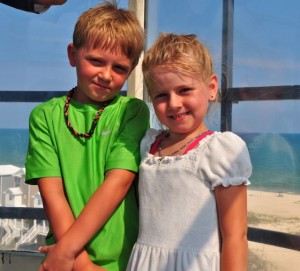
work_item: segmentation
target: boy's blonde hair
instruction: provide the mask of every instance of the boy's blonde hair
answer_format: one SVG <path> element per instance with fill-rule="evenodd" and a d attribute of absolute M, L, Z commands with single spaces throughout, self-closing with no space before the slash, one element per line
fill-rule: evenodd
<path fill-rule="evenodd" d="M 189 35 L 183 35 L 168 33 L 162 33 L 158 38 L 151 48 L 147 52 L 144 57 L 142 66 L 145 82 L 149 92 L 155 85 L 152 74 L 153 70 L 157 67 L 160 67 L 166 70 L 173 70 L 185 73 L 191 73 L 197 76 L 205 82 L 209 81 L 211 76 L 214 73 L 213 68 L 212 58 L 207 48 L 198 40 L 196 35 L 193 34 Z"/>
<path fill-rule="evenodd" d="M 104 4 L 90 9 L 81 14 L 75 26 L 73 36 L 73 45 L 78 49 L 83 47 L 94 48 L 92 49 L 99 48 L 115 52 L 119 50 L 131 60 L 133 66 L 137 65 L 140 56 L 144 48 L 144 32 L 135 14 L 131 11 L 124 9 L 118 8 L 116 1 L 104 1 Z"/>

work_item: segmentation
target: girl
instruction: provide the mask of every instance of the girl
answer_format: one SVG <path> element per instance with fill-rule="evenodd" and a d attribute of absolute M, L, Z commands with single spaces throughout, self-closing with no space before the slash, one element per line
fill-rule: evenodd
<path fill-rule="evenodd" d="M 156 42 L 145 56 L 143 63 L 143 71 L 147 87 L 158 119 L 169 130 L 161 131 L 150 129 L 146 134 L 141 145 L 142 161 L 140 167 L 139 193 L 140 207 L 140 226 L 138 239 L 131 254 L 127 270 L 150 271 L 200 271 L 243 271 L 247 269 L 247 187 L 252 170 L 248 150 L 241 138 L 231 132 L 210 132 L 204 122 L 208 109 L 209 103 L 217 99 L 218 81 L 213 71 L 211 57 L 208 51 L 197 39 L 196 35 L 161 34 Z"/>

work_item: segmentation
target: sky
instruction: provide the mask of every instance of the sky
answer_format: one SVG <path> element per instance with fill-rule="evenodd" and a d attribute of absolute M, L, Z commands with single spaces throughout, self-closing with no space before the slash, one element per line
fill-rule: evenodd
<path fill-rule="evenodd" d="M 57 90 L 68 91 L 76 84 L 75 70 L 68 63 L 66 51 L 67 44 L 71 42 L 73 27 L 80 13 L 100 2 L 95 0 L 69 0 L 65 5 L 52 7 L 45 13 L 40 15 L 23 12 L 0 4 L 0 90 Z M 247 87 L 289 85 L 300 85 L 300 52 L 299 48 L 300 40 L 300 0 L 289 0 L 288 6 L 284 0 L 253 0 L 249 1 L 234 0 L 234 45 L 233 68 L 233 87 Z M 222 48 L 222 0 L 171 0 L 150 0 L 149 5 L 147 36 L 147 46 L 151 45 L 160 32 L 195 33 L 202 40 L 212 53 L 214 60 L 216 72 L 220 77 Z M 299 101 L 254 102 L 241 102 L 233 105 L 233 130 L 239 132 L 277 132 L 300 133 L 300 125 L 298 119 L 300 115 Z M 0 128 L 27 128 L 29 113 L 36 104 L 32 103 L 0 103 Z M 216 110 L 216 117 L 211 123 L 218 128 L 218 110 Z M 123 7 L 127 7 L 127 1 L 123 0 L 118 4 Z"/>

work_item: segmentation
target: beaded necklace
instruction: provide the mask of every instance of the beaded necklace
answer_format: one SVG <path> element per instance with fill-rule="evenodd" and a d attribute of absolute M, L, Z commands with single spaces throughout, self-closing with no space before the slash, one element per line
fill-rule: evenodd
<path fill-rule="evenodd" d="M 64 116 L 65 122 L 68 128 L 71 132 L 74 135 L 78 137 L 84 138 L 88 138 L 87 139 L 91 138 L 93 134 L 99 119 L 106 106 L 110 104 L 109 103 L 114 99 L 109 100 L 102 104 L 93 120 L 91 127 L 88 133 L 80 133 L 74 129 L 71 123 L 70 124 L 68 109 L 69 109 L 71 97 L 72 97 L 76 89 L 76 87 L 75 87 L 69 91 L 65 102 L 64 111 Z"/>
<path fill-rule="evenodd" d="M 206 132 L 203 132 L 190 140 L 182 146 L 175 151 L 168 155 L 167 156 L 173 156 L 189 145 L 198 138 L 202 135 L 208 131 L 204 131 Z M 158 147 L 158 153 L 160 157 L 166 156 L 164 155 L 162 153 L 162 142 L 169 137 L 169 134 L 167 134 L 166 137 L 161 140 Z"/>

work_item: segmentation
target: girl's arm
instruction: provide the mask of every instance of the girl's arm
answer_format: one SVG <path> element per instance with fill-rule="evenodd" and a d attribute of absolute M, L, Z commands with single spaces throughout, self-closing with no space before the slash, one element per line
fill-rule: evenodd
<path fill-rule="evenodd" d="M 75 257 L 81 252 L 85 245 L 99 230 L 107 221 L 124 198 L 130 187 L 135 177 L 136 173 L 127 170 L 117 169 L 112 169 L 107 172 L 103 183 L 93 195 L 79 216 L 76 220 L 55 246 L 47 247 L 42 247 L 40 251 L 46 253 L 47 257 L 39 271 L 70 271 Z"/>
<path fill-rule="evenodd" d="M 221 185 L 215 188 L 215 192 L 218 211 L 218 217 L 222 240 L 221 255 L 221 271 L 246 271 L 247 269 L 248 246 L 247 237 L 247 187 L 244 185 L 224 187 Z"/>
<path fill-rule="evenodd" d="M 58 177 L 49 177 L 45 178 L 38 179 L 38 184 L 39 188 L 43 201 L 43 207 L 53 232 L 54 237 L 56 241 L 60 240 L 74 222 L 74 217 L 67 200 L 64 191 L 63 182 L 62 178 Z M 71 269 L 73 267 L 73 271 L 80 270 L 95 270 L 93 267 L 94 265 L 91 261 L 86 251 L 82 250 L 78 256 L 73 266 L 73 261 L 71 264 Z"/>

